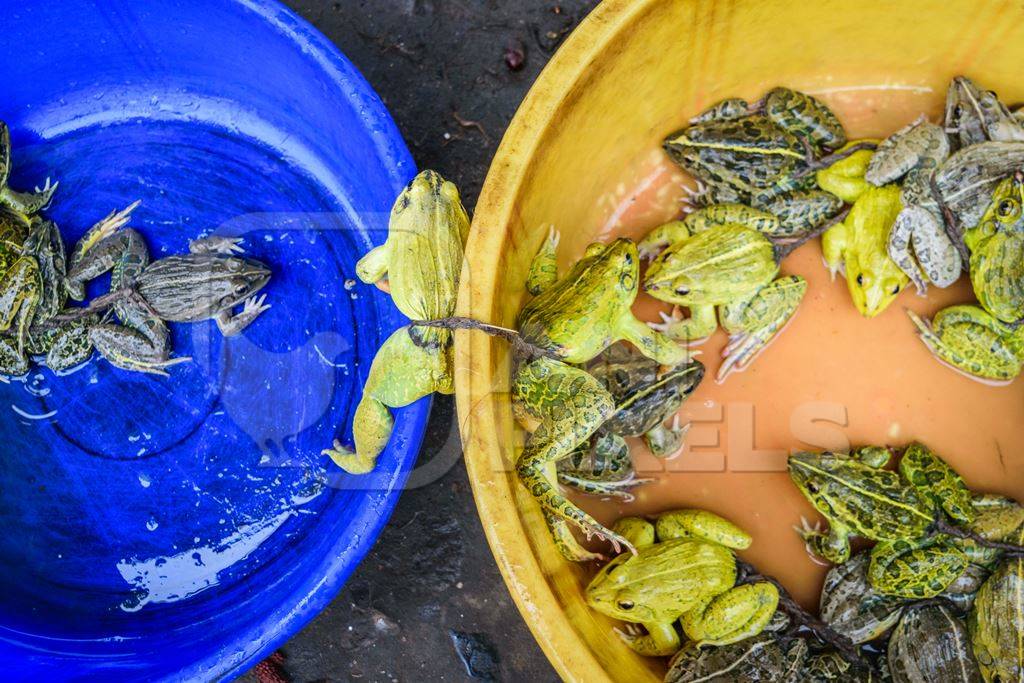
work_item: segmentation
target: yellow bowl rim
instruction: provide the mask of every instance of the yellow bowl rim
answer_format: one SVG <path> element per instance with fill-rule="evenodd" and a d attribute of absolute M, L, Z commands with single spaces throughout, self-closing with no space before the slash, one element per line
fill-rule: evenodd
<path fill-rule="evenodd" d="M 505 472 L 495 471 L 482 443 L 474 441 L 465 429 L 470 420 L 471 396 L 480 396 L 491 390 L 489 371 L 492 339 L 483 335 L 459 333 L 455 344 L 456 388 L 459 417 L 463 432 L 465 461 L 478 512 L 494 558 L 517 607 L 550 662 L 564 680 L 603 681 L 611 680 L 560 604 L 539 565 L 520 516 L 507 514 L 515 505 L 511 479 Z M 500 254 L 507 233 L 499 228 L 510 224 L 523 175 L 558 110 L 594 60 L 634 15 L 649 9 L 648 3 L 625 0 L 604 0 L 576 27 L 541 73 L 517 111 L 498 148 L 479 197 L 466 250 L 467 263 L 475 263 L 474 254 Z M 473 301 L 481 301 L 483 292 L 493 291 L 498 269 L 474 269 L 472 278 L 464 278 L 459 297 L 459 314 L 488 320 L 490 310 L 477 310 Z M 483 418 L 492 429 L 494 420 L 489 415 Z"/>

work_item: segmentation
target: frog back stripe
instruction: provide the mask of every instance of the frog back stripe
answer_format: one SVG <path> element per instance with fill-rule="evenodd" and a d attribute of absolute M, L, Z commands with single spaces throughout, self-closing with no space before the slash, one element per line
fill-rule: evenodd
<path fill-rule="evenodd" d="M 859 494 L 872 499 L 884 501 L 886 504 L 900 508 L 917 517 L 930 522 L 934 519 L 917 509 L 913 506 L 898 500 L 880 495 L 876 492 L 868 490 L 855 484 L 851 481 L 838 476 L 832 473 L 803 462 L 794 462 L 795 466 L 809 470 L 833 482 L 835 482 Z"/>

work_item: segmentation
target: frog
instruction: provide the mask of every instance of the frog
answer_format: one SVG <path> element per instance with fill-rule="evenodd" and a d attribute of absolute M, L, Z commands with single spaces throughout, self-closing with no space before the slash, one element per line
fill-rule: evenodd
<path fill-rule="evenodd" d="M 674 624 L 678 621 L 683 632 L 695 647 L 729 645 L 761 633 L 772 619 L 778 605 L 779 593 L 775 585 L 767 581 L 737 585 L 737 568 L 733 551 L 747 549 L 753 540 L 744 531 L 727 520 L 706 510 L 684 509 L 662 513 L 653 523 L 639 518 L 627 518 L 615 527 L 632 538 L 638 554 L 621 554 L 603 567 L 586 587 L 586 603 L 601 614 L 633 624 L 642 624 L 648 633 L 642 635 L 620 631 L 619 635 L 631 649 L 644 656 L 668 656 L 679 650 L 681 642 Z"/>
<path fill-rule="evenodd" d="M 732 372 L 743 371 L 775 339 L 795 313 L 807 290 L 807 283 L 801 276 L 785 275 L 777 278 L 781 261 L 796 245 L 792 243 L 783 246 L 771 239 L 775 218 L 766 212 L 739 204 L 711 206 L 694 212 L 681 221 L 672 221 L 651 231 L 640 243 L 640 250 L 647 256 L 657 254 L 649 266 L 643 283 L 644 291 L 656 299 L 689 309 L 689 317 L 684 320 L 676 310 L 672 315 L 662 314 L 662 322 L 652 324 L 653 328 L 691 346 L 698 345 L 715 331 L 720 324 L 730 336 L 724 359 L 716 374 L 716 382 L 723 383 Z"/>
<path fill-rule="evenodd" d="M 213 318 L 224 336 L 237 335 L 269 308 L 264 297 L 255 295 L 269 282 L 271 272 L 263 263 L 237 255 L 243 252 L 239 238 L 212 235 L 190 241 L 188 255 L 172 255 L 151 262 L 144 238 L 134 229 L 122 225 L 101 235 L 92 235 L 89 249 L 68 269 L 67 278 L 70 289 L 81 291 L 85 283 L 111 270 L 110 292 L 117 321 L 101 321 L 88 327 L 88 339 L 100 355 L 117 368 L 168 377 L 167 368 L 191 360 L 187 357 L 171 357 L 170 334 L 166 322 L 194 322 Z M 241 303 L 243 310 L 235 315 L 233 309 Z"/>
<path fill-rule="evenodd" d="M 968 77 L 961 75 L 953 78 L 947 90 L 944 120 L 944 126 L 946 131 L 960 148 L 986 141 L 1017 141 L 1024 140 L 1024 127 L 993 90 L 984 90 Z"/>
<path fill-rule="evenodd" d="M 1012 325 L 999 320 L 979 305 L 959 304 L 942 309 L 930 319 L 923 317 L 911 309 L 906 312 L 915 326 L 918 336 L 933 355 L 943 364 L 971 380 L 994 386 L 1008 385 L 1019 375 L 1024 364 L 1024 326 Z"/>
<path fill-rule="evenodd" d="M 561 279 L 556 264 L 557 233 L 551 230 L 539 249 L 530 268 L 527 285 L 538 294 L 521 308 L 516 324 L 518 335 L 533 351 L 528 355 L 514 354 L 512 372 L 512 406 L 515 417 L 529 434 L 515 465 L 518 478 L 542 508 L 558 549 L 571 561 L 599 560 L 603 555 L 584 548 L 573 536 L 571 527 L 577 527 L 586 534 L 609 540 L 614 548 L 631 547 L 628 541 L 600 524 L 559 492 L 557 478 L 557 462 L 566 458 L 616 412 L 615 399 L 600 381 L 578 365 L 588 362 L 616 341 L 628 341 L 641 353 L 662 365 L 675 366 L 689 360 L 689 352 L 670 338 L 648 327 L 631 312 L 639 287 L 639 258 L 635 242 L 623 237 L 606 244 L 596 242 L 587 247 L 583 255 Z"/>
<path fill-rule="evenodd" d="M 920 117 L 882 142 L 871 159 L 865 177 L 872 185 L 879 186 L 902 180 L 901 198 L 903 207 L 890 233 L 887 247 L 891 258 L 904 270 L 922 296 L 926 294 L 929 283 L 943 289 L 958 280 L 969 257 L 963 234 L 964 226 L 977 225 L 997 183 L 1024 164 L 1024 140 L 990 140 L 977 143 L 953 152 L 945 128 Z"/>
<path fill-rule="evenodd" d="M 5 122 L 0 121 L 0 205 L 27 216 L 35 215 L 44 209 L 50 204 L 59 184 L 47 178 L 42 188 L 36 187 L 34 191 L 26 192 L 14 190 L 9 185 L 10 173 L 12 169 L 12 148 L 10 130 Z"/>
<path fill-rule="evenodd" d="M 893 185 L 880 187 L 866 187 L 858 196 L 845 219 L 828 229 L 822 236 L 822 247 L 826 264 L 834 281 L 837 272 L 844 273 L 850 295 L 859 312 L 866 318 L 872 318 L 884 312 L 911 280 L 889 255 L 887 248 L 889 232 L 902 208 L 899 188 Z"/>
<path fill-rule="evenodd" d="M 785 642 L 772 634 L 766 632 L 725 646 L 702 648 L 689 644 L 683 647 L 670 661 L 669 670 L 664 679 L 665 683 L 796 683 L 803 681 L 802 672 L 808 649 L 807 641 L 799 637 Z"/>
<path fill-rule="evenodd" d="M 1020 374 L 1024 360 L 1024 299 L 1024 222 L 1021 206 L 1024 201 L 1024 172 L 1017 170 L 997 184 L 978 223 L 964 232 L 964 240 L 969 252 L 970 279 L 979 305 L 959 304 L 941 310 L 930 319 L 908 310 L 908 314 L 924 344 L 943 363 L 967 377 L 983 383 L 998 385 L 1007 384 Z"/>
<path fill-rule="evenodd" d="M 840 211 L 844 203 L 838 197 L 815 186 L 812 162 L 816 156 L 845 145 L 846 137 L 842 125 L 828 107 L 814 97 L 786 88 L 771 89 L 758 103 L 746 104 L 743 100 L 732 98 L 714 105 L 693 119 L 689 126 L 668 136 L 662 145 L 670 158 L 698 181 L 698 191 L 691 194 L 690 201 L 698 206 L 725 203 L 742 203 L 773 214 L 779 219 L 778 230 L 788 236 L 795 237 L 805 234 Z"/>
<path fill-rule="evenodd" d="M 4 334 L 0 336 L 0 374 L 19 377 L 29 371 L 28 355 L 46 355 L 45 364 L 56 372 L 65 371 L 88 360 L 93 353 L 85 320 L 94 323 L 99 319 L 91 317 L 53 324 L 51 322 L 58 314 L 67 312 L 64 307 L 70 297 L 79 300 L 84 299 L 84 290 L 70 284 L 66 276 L 68 266 L 61 232 L 55 223 L 39 216 L 28 217 L 5 208 L 0 208 L 0 266 L 4 273 L 0 278 L 0 286 L 3 314 L 0 321 Z M 115 210 L 88 230 L 76 245 L 69 265 L 76 265 L 100 237 L 111 233 L 126 224 L 137 203 L 122 210 Z"/>
<path fill-rule="evenodd" d="M 861 644 L 878 639 L 891 630 L 899 620 L 905 607 L 910 601 L 905 598 L 878 593 L 871 585 L 868 579 L 868 570 L 871 559 L 870 551 L 860 551 L 844 562 L 835 565 L 827 572 L 820 597 L 819 612 L 821 619 L 839 633 L 849 638 L 855 644 Z"/>
<path fill-rule="evenodd" d="M 589 442 L 584 442 L 567 458 L 558 463 L 558 482 L 590 494 L 632 499 L 629 489 L 648 480 L 635 477 L 629 446 L 623 437 L 642 436 L 648 448 L 655 457 L 664 458 L 678 452 L 688 429 L 680 427 L 676 411 L 702 381 L 705 367 L 695 359 L 670 368 L 665 368 L 622 341 L 609 347 L 586 365 L 586 370 L 607 388 L 615 401 L 616 411 L 595 433 Z M 665 420 L 674 415 L 671 425 L 666 427 Z"/>
<path fill-rule="evenodd" d="M 1021 645 L 1021 635 L 1024 629 L 1024 557 L 1018 556 L 1002 560 L 979 590 L 967 619 L 967 628 L 973 651 L 985 681 L 1018 681 L 1024 679 L 1024 649 Z M 1024 533 L 1019 533 L 1015 539 L 1018 544 L 1024 542 Z"/>
<path fill-rule="evenodd" d="M 882 594 L 917 599 L 934 597 L 942 592 L 966 570 L 968 558 L 952 539 L 932 531 L 941 514 L 945 514 L 956 523 L 966 525 L 972 522 L 975 514 L 970 493 L 960 476 L 923 444 L 913 442 L 905 449 L 897 472 L 884 469 L 893 455 L 888 448 L 869 446 L 846 453 L 823 453 L 801 452 L 790 456 L 788 466 L 790 477 L 808 500 L 829 522 L 828 534 L 805 523 L 798 531 L 807 543 L 808 551 L 832 563 L 846 562 L 850 555 L 849 536 L 854 535 L 878 542 L 871 551 L 868 579 L 874 589 Z"/>
<path fill-rule="evenodd" d="M 389 336 L 374 357 L 353 420 L 354 448 L 349 448 L 339 439 L 321 453 L 347 473 L 357 475 L 370 473 L 390 440 L 394 425 L 390 409 L 402 407 L 431 393 L 452 394 L 454 390 L 452 347 L 454 333 L 449 329 L 416 325 L 415 321 L 429 321 L 453 316 L 469 226 L 469 219 L 456 186 L 435 171 L 425 170 L 412 179 L 397 197 L 391 211 L 386 242 L 368 252 L 356 265 L 356 275 L 365 283 L 386 287 L 399 310 L 414 322 L 400 327 Z"/>
<path fill-rule="evenodd" d="M 998 320 L 1011 324 L 1024 323 L 1024 209 L 1024 170 L 1018 170 L 998 184 L 990 202 L 978 224 L 966 230 L 964 240 L 970 254 L 969 270 L 972 287 L 980 305 Z"/>
<path fill-rule="evenodd" d="M 887 659 L 894 681 L 936 681 L 966 683 L 983 683 L 981 673 L 970 646 L 967 630 L 961 619 L 950 606 L 940 601 L 925 601 L 908 607 L 893 631 L 887 650 Z"/>
<path fill-rule="evenodd" d="M 616 403 L 616 413 L 600 427 L 599 433 L 616 435 L 620 437 L 642 436 L 648 448 L 655 457 L 664 458 L 677 452 L 682 447 L 687 429 L 679 426 L 677 411 L 700 384 L 705 374 L 704 365 L 695 359 L 689 358 L 681 364 L 665 368 L 627 344 L 620 342 L 609 347 L 587 364 L 587 371 L 607 387 Z M 671 426 L 666 426 L 664 421 L 675 415 Z"/>

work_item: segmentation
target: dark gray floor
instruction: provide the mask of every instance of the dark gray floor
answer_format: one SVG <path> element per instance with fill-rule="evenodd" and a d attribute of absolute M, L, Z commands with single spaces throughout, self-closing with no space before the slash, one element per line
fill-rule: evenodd
<path fill-rule="evenodd" d="M 491 556 L 474 506 L 454 427 L 454 401 L 446 396 L 436 400 L 420 462 L 436 457 L 454 463 L 441 479 L 420 489 L 406 491 L 374 549 L 331 605 L 283 648 L 285 673 L 291 681 L 471 681 L 453 643 L 452 631 L 472 635 L 461 642 L 480 679 L 545 682 L 558 680 L 514 607 Z M 420 168 L 433 168 L 458 184 L 468 209 L 472 209 L 499 140 L 527 90 L 561 40 L 595 4 L 596 0 L 374 0 L 358 1 L 285 0 L 339 46 L 386 101 Z M 251 683 L 256 677 L 250 672 L 243 680 Z"/>

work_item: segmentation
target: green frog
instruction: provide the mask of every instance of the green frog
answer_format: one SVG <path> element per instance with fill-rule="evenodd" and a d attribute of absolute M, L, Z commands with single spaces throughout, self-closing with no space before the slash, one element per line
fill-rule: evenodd
<path fill-rule="evenodd" d="M 238 334 L 268 308 L 263 297 L 254 296 L 270 280 L 270 272 L 263 263 L 236 256 L 242 251 L 237 238 L 214 236 L 192 240 L 189 255 L 171 256 L 150 262 L 148 249 L 140 233 L 130 228 L 104 229 L 105 234 L 89 236 L 90 246 L 72 265 L 67 274 L 70 289 L 81 291 L 85 283 L 111 270 L 111 292 L 122 292 L 112 308 L 119 322 L 101 321 L 89 327 L 87 336 L 100 355 L 118 368 L 166 376 L 168 367 L 190 360 L 186 357 L 171 358 L 170 333 L 165 321 L 194 322 L 212 318 L 225 336 Z M 243 310 L 236 314 L 232 310 L 240 303 Z"/>
<path fill-rule="evenodd" d="M 51 183 L 48 177 L 43 188 L 35 188 L 35 192 L 21 192 L 11 189 L 8 183 L 10 172 L 12 168 L 12 152 L 10 131 L 6 123 L 0 120 L 0 205 L 13 210 L 26 216 L 32 216 L 47 207 L 50 203 L 59 183 Z"/>
<path fill-rule="evenodd" d="M 69 297 L 81 300 L 84 296 L 84 288 L 69 283 L 64 243 L 59 228 L 50 220 L 37 216 L 27 217 L 7 208 L 0 208 L 0 266 L 4 273 L 0 279 L 0 326 L 5 333 L 0 337 L 0 374 L 8 376 L 22 376 L 29 370 L 28 356 L 46 355 L 46 365 L 55 371 L 65 371 L 87 360 L 92 354 L 92 345 L 88 337 L 89 323 L 96 323 L 99 318 L 93 317 L 52 324 L 53 317 L 65 311 L 64 307 Z M 73 268 L 96 243 L 98 238 L 109 234 L 126 224 L 137 203 L 121 211 L 114 211 L 87 231 L 77 244 L 72 254 L 70 264 Z"/>
<path fill-rule="evenodd" d="M 417 175 L 399 195 L 392 209 L 387 240 L 364 256 L 356 265 L 357 276 L 364 282 L 386 285 L 399 311 L 414 321 L 429 321 L 453 316 L 469 223 L 457 188 L 434 171 L 426 170 Z M 412 325 L 400 327 L 384 343 L 373 360 L 353 422 L 354 451 L 347 448 L 338 440 L 322 453 L 351 475 L 371 472 L 379 455 L 388 444 L 393 428 L 393 418 L 389 409 L 401 407 L 432 393 L 453 394 L 452 329 Z"/>
<path fill-rule="evenodd" d="M 996 386 L 1009 384 L 1020 374 L 1024 360 L 1024 326 L 1004 323 L 979 306 L 965 304 L 952 306 L 941 310 L 930 320 L 923 318 L 911 310 L 906 311 L 917 329 L 921 340 L 938 360 L 954 370 L 973 380 Z"/>
<path fill-rule="evenodd" d="M 698 647 L 735 643 L 758 634 L 768 625 L 778 606 L 779 592 L 773 584 L 766 582 L 737 585 L 736 561 L 732 551 L 746 549 L 751 545 L 751 537 L 730 522 L 706 510 L 677 510 L 660 515 L 654 524 L 633 517 L 615 527 L 631 537 L 638 550 L 637 555 L 623 554 L 614 559 L 597 574 L 585 590 L 588 606 L 607 616 L 645 627 L 647 634 L 619 633 L 634 651 L 647 656 L 673 655 L 680 647 L 680 639 L 674 624 L 678 620 L 685 635 Z"/>
<path fill-rule="evenodd" d="M 941 681 L 945 683 L 982 683 L 983 679 L 971 648 L 966 628 L 960 618 L 948 604 L 939 601 L 918 603 L 908 608 L 893 631 L 887 650 L 887 661 L 895 681 Z"/>
<path fill-rule="evenodd" d="M 887 250 L 889 233 L 902 207 L 899 187 L 888 185 L 878 188 L 868 187 L 858 196 L 845 219 L 827 230 L 822 236 L 822 247 L 826 263 L 834 280 L 836 272 L 844 272 L 851 297 L 861 314 L 869 318 L 876 316 L 887 308 L 909 282 L 909 278 L 890 257 Z"/>
<path fill-rule="evenodd" d="M 689 318 L 662 314 L 663 322 L 651 326 L 692 346 L 698 344 L 712 334 L 720 324 L 731 336 L 724 359 L 715 378 L 721 384 L 732 372 L 744 370 L 773 340 L 795 313 L 807 290 L 807 282 L 799 276 L 778 277 L 780 261 L 793 245 L 781 246 L 771 240 L 772 217 L 764 212 L 738 204 L 711 206 L 691 214 L 683 221 L 675 221 L 652 230 L 639 245 L 644 255 L 657 254 L 646 273 L 643 289 L 656 299 L 689 308 Z"/>
<path fill-rule="evenodd" d="M 947 90 L 944 124 L 946 131 L 961 148 L 989 140 L 1000 141 L 1024 140 L 1024 126 L 1011 112 L 994 91 L 982 89 L 968 77 L 956 76 L 952 80 Z"/>
<path fill-rule="evenodd" d="M 967 624 L 973 651 L 985 681 L 993 682 L 1024 681 L 1024 646 L 1021 641 L 1024 630 L 1024 557 L 1018 557 L 1003 560 L 982 586 L 967 619 Z M 1024 542 L 1024 532 L 1013 539 L 1019 544 Z"/>
<path fill-rule="evenodd" d="M 695 360 L 665 369 L 626 343 L 620 342 L 611 346 L 584 367 L 611 392 L 617 410 L 597 431 L 589 442 L 584 442 L 567 458 L 558 463 L 558 480 L 562 483 L 587 493 L 632 499 L 628 489 L 647 480 L 635 478 L 629 446 L 623 437 L 643 436 L 648 448 L 655 457 L 663 458 L 680 451 L 687 429 L 679 426 L 678 409 L 702 381 L 704 366 Z M 665 420 L 674 415 L 671 426 L 665 426 Z"/>
<path fill-rule="evenodd" d="M 558 236 L 552 232 L 538 252 L 530 272 L 529 286 L 539 294 L 522 308 L 516 325 L 521 337 L 542 355 L 514 358 L 512 385 L 512 405 L 517 419 L 530 434 L 516 463 L 517 475 L 543 509 L 559 549 L 567 558 L 578 561 L 597 559 L 601 556 L 582 547 L 573 537 L 570 525 L 612 542 L 613 546 L 630 547 L 626 540 L 610 531 L 567 499 L 558 489 L 557 463 L 566 458 L 616 412 L 615 399 L 600 381 L 577 364 L 587 363 L 612 343 L 623 339 L 634 345 L 642 354 L 665 366 L 676 366 L 690 358 L 686 349 L 634 317 L 631 309 L 639 288 L 639 257 L 634 242 L 620 238 L 608 244 L 594 243 L 564 277 L 558 280 L 554 259 Z"/>
<path fill-rule="evenodd" d="M 850 556 L 849 536 L 858 536 L 878 542 L 872 550 L 868 578 L 874 589 L 883 594 L 911 598 L 928 598 L 940 594 L 965 571 L 968 561 L 966 554 L 944 535 L 933 533 L 932 527 L 943 512 L 958 524 L 971 524 L 975 515 L 970 492 L 960 477 L 924 445 L 917 443 L 909 445 L 900 461 L 898 473 L 883 468 L 891 458 L 890 450 L 877 447 L 866 447 L 847 454 L 823 453 L 798 453 L 789 458 L 790 477 L 808 500 L 829 521 L 829 532 L 824 533 L 805 524 L 799 531 L 807 543 L 809 551 L 833 563 L 844 563 Z"/>
<path fill-rule="evenodd" d="M 800 637 L 785 642 L 769 633 L 763 633 L 728 645 L 702 648 L 690 643 L 685 646 L 671 659 L 664 683 L 799 683 L 803 682 L 802 671 L 808 651 L 807 641 Z"/>
<path fill-rule="evenodd" d="M 834 195 L 817 188 L 810 164 L 816 155 L 841 147 L 846 141 L 845 131 L 835 116 L 823 103 L 808 95 L 785 88 L 774 88 L 759 102 L 751 105 L 734 98 L 718 103 L 693 119 L 689 126 L 667 137 L 663 145 L 672 160 L 699 181 L 699 190 L 691 199 L 698 205 L 741 203 L 771 213 L 779 219 L 779 231 L 789 236 L 799 236 L 811 231 L 841 210 L 844 202 Z"/>

